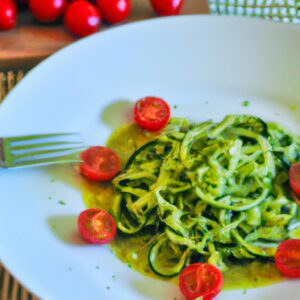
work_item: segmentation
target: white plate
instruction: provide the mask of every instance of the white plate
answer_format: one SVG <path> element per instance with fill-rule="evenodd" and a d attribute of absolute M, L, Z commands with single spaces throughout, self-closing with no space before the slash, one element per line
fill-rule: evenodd
<path fill-rule="evenodd" d="M 119 27 L 83 40 L 59 52 L 44 62 L 31 72 L 9 96 L 0 108 L 0 136 L 33 133 L 63 131 L 80 131 L 88 144 L 104 144 L 111 131 L 113 115 L 117 112 L 112 103 L 119 100 L 124 108 L 128 100 L 133 101 L 145 95 L 159 95 L 178 108 L 172 114 L 179 116 L 187 116 L 199 121 L 211 118 L 218 120 L 228 113 L 252 113 L 267 119 L 281 122 L 296 132 L 300 130 L 300 31 L 295 27 L 246 19 L 191 16 L 148 21 Z M 76 216 L 84 207 L 81 194 L 67 175 L 61 177 L 60 168 L 50 168 L 12 171 L 0 170 L 0 255 L 2 261 L 15 276 L 31 290 L 43 299 L 125 299 L 181 299 L 177 288 L 165 282 L 144 277 L 120 262 L 106 247 L 84 245 L 73 238 L 76 230 Z M 248 291 L 223 292 L 217 299 L 255 299 L 266 300 L 299 299 L 300 290 L 299 281 L 291 281 L 264 288 Z M 248 108 L 241 105 L 245 99 L 250 101 Z M 58 200 L 66 201 L 66 206 L 59 205 Z M 56 231 L 50 227 L 56 224 Z"/>

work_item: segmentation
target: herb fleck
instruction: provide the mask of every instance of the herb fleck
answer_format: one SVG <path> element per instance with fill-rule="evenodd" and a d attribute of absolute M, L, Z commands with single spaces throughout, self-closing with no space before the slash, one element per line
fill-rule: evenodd
<path fill-rule="evenodd" d="M 70 267 L 69 266 L 68 271 L 72 271 L 72 268 Z"/>
<path fill-rule="evenodd" d="M 110 286 L 107 286 L 106 289 L 109 290 L 110 290 Z"/>
<path fill-rule="evenodd" d="M 116 275 L 112 275 L 112 279 L 115 280 L 117 279 L 117 276 Z"/>
<path fill-rule="evenodd" d="M 52 199 L 52 197 L 49 196 L 48 199 L 50 202 Z"/>
<path fill-rule="evenodd" d="M 275 113 L 276 116 L 280 116 L 280 113 Z"/>
<path fill-rule="evenodd" d="M 243 105 L 244 107 L 248 107 L 250 103 L 248 100 L 244 100 L 246 101 L 243 101 Z"/>
<path fill-rule="evenodd" d="M 210 102 L 206 101 L 205 100 L 205 104 L 208 104 Z"/>
<path fill-rule="evenodd" d="M 174 105 L 173 108 L 176 109 L 177 109 L 177 105 Z"/>
<path fill-rule="evenodd" d="M 129 266 L 127 267 L 132 268 L 132 265 L 130 264 L 127 265 Z"/>
<path fill-rule="evenodd" d="M 54 224 L 51 225 L 52 229 L 56 229 L 56 225 Z"/>
<path fill-rule="evenodd" d="M 55 181 L 56 180 L 52 178 L 51 181 L 51 183 L 54 183 Z"/>
<path fill-rule="evenodd" d="M 244 296 L 247 292 L 247 289 L 244 289 L 242 293 Z"/>
<path fill-rule="evenodd" d="M 96 266 L 96 269 L 99 270 L 101 268 L 98 266 Z"/>
<path fill-rule="evenodd" d="M 58 203 L 61 205 L 65 205 L 67 204 L 63 201 L 61 199 Z"/>

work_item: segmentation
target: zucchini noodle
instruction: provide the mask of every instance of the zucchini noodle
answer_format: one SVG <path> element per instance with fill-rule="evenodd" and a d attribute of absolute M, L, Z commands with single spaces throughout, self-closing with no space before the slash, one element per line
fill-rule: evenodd
<path fill-rule="evenodd" d="M 288 166 L 300 159 L 300 147 L 298 139 L 288 132 L 275 124 L 267 124 L 257 117 L 246 115 L 228 115 L 221 123 L 209 121 L 199 124 L 193 123 L 185 119 L 173 118 L 165 129 L 153 140 L 136 151 L 128 161 L 124 171 L 114 179 L 113 184 L 118 196 L 114 204 L 114 212 L 119 230 L 130 235 L 152 228 L 153 237 L 148 257 L 150 266 L 155 273 L 167 277 L 176 276 L 189 262 L 206 261 L 226 272 L 229 261 L 240 260 L 253 260 L 260 257 L 273 258 L 278 244 L 285 239 L 300 238 L 300 210 L 289 194 L 288 185 Z"/>

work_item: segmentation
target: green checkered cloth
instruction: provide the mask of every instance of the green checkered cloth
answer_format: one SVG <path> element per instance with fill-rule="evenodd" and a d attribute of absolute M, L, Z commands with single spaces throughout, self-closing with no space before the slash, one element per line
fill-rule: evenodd
<path fill-rule="evenodd" d="M 261 18 L 285 22 L 300 23 L 300 1 L 294 0 L 208 0 L 209 2 L 210 9 L 213 14 L 226 15 L 248 16 Z"/>

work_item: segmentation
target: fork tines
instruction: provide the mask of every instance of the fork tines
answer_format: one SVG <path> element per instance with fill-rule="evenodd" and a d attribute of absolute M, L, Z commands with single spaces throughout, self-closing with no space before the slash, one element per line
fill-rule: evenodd
<path fill-rule="evenodd" d="M 33 165 L 44 165 L 62 163 L 71 163 L 80 162 L 80 153 L 83 148 L 82 142 L 74 140 L 74 136 L 78 136 L 78 134 L 72 133 L 54 133 L 52 134 L 48 134 L 34 135 L 11 137 L 0 139 L 0 149 L 2 144 L 3 159 L 0 154 L 0 165 L 4 167 L 17 167 Z"/>

